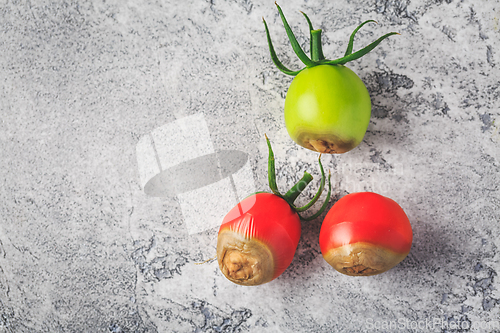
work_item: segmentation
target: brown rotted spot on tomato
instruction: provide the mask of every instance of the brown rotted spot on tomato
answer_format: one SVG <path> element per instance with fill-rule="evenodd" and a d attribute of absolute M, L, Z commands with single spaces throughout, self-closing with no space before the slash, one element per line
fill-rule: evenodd
<path fill-rule="evenodd" d="M 342 140 L 336 137 L 334 138 L 326 138 L 322 139 L 306 138 L 302 141 L 305 148 L 311 149 L 320 153 L 339 154 L 347 152 L 351 150 L 359 144 L 353 140 Z"/>
<path fill-rule="evenodd" d="M 325 260 L 334 268 L 341 273 L 352 276 L 368 276 L 382 273 L 390 269 L 396 265 L 406 257 L 407 253 L 397 253 L 385 248 L 373 244 L 362 242 L 351 244 L 332 249 L 324 255 Z"/>
<path fill-rule="evenodd" d="M 217 248 L 217 256 L 220 269 L 227 279 L 237 284 L 250 286 L 263 284 L 272 280 L 274 273 L 274 261 L 270 249 L 263 243 L 255 239 L 249 239 L 236 232 L 228 230 L 224 230 L 219 234 Z"/>
<path fill-rule="evenodd" d="M 251 279 L 254 275 L 254 268 L 259 264 L 256 258 L 247 255 L 243 255 L 240 251 L 228 251 L 223 259 L 223 265 L 227 268 L 227 273 L 230 277 L 234 279 L 243 281 Z"/>
<path fill-rule="evenodd" d="M 377 270 L 361 265 L 355 265 L 357 266 L 349 267 L 345 267 L 343 268 L 346 273 L 346 274 L 353 275 L 362 275 L 373 274 L 377 274 Z"/>

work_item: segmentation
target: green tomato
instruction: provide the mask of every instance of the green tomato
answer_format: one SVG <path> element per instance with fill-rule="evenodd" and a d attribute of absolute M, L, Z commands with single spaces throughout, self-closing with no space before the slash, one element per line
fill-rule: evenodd
<path fill-rule="evenodd" d="M 320 65 L 304 69 L 293 79 L 286 96 L 284 111 L 286 127 L 290 136 L 295 142 L 304 147 L 322 153 L 344 153 L 356 147 L 362 140 L 366 132 L 371 117 L 371 103 L 369 94 L 362 80 L 350 69 L 342 65 Z"/>
<path fill-rule="evenodd" d="M 267 23 L 263 20 L 271 58 L 273 62 L 281 72 L 295 77 L 288 90 L 285 102 L 285 123 L 289 134 L 294 141 L 304 147 L 322 153 L 344 153 L 359 145 L 365 134 L 371 117 L 371 104 L 370 97 L 365 85 L 357 75 L 344 65 L 349 62 L 360 58 L 372 50 L 385 39 L 399 33 L 393 32 L 387 33 L 358 51 L 353 52 L 353 44 L 356 33 L 367 23 L 377 23 L 372 20 L 364 21 L 352 32 L 345 52 L 343 57 L 333 60 L 326 59 L 322 51 L 321 36 L 322 30 L 313 28 L 311 21 L 306 14 L 302 13 L 305 17 L 309 26 L 310 38 L 310 57 L 304 52 L 291 29 L 280 7 L 276 4 L 292 47 L 295 53 L 306 67 L 299 70 L 290 70 L 278 59 L 272 43 Z"/>

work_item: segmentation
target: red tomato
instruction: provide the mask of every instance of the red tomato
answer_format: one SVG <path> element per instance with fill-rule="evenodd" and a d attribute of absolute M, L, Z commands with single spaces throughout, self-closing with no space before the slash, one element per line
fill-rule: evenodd
<path fill-rule="evenodd" d="M 298 214 L 306 211 L 314 205 L 323 192 L 325 181 L 325 175 L 320 156 L 318 162 L 321 172 L 321 184 L 315 196 L 305 205 L 299 208 L 293 204 L 295 200 L 312 180 L 312 176 L 306 172 L 298 182 L 284 194 L 279 192 L 276 181 L 274 154 L 269 139 L 265 136 L 269 150 L 268 165 L 268 175 L 269 187 L 273 193 L 258 192 L 249 196 L 236 205 L 225 217 L 219 230 L 217 245 L 217 257 L 220 270 L 230 281 L 242 285 L 259 285 L 271 281 L 281 275 L 290 264 L 293 259 L 301 234 L 301 219 L 308 221 L 317 218 L 326 209 L 331 193 L 330 174 L 328 178 L 328 193 L 326 199 L 320 209 L 315 214 L 305 217 Z"/>
<path fill-rule="evenodd" d="M 372 192 L 361 192 L 347 195 L 340 199 L 328 212 L 323 222 L 320 233 L 319 242 L 324 259 L 332 266 L 341 273 L 354 276 L 365 276 L 378 274 L 386 271 L 398 264 L 407 256 L 411 248 L 413 235 L 410 222 L 404 211 L 394 200 Z"/>
<path fill-rule="evenodd" d="M 217 247 L 217 257 L 220 269 L 229 280 L 240 285 L 259 285 L 270 281 L 282 274 L 292 261 L 301 235 L 301 225 L 299 216 L 284 199 L 274 194 L 261 192 L 249 196 L 234 207 L 225 217 L 219 231 Z"/>

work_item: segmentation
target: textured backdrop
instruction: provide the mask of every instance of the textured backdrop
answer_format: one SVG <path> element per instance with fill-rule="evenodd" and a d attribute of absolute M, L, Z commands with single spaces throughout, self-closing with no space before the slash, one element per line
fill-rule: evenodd
<path fill-rule="evenodd" d="M 350 192 L 369 190 L 391 197 L 403 206 L 413 226 L 414 240 L 410 255 L 395 268 L 379 276 L 354 278 L 339 274 L 323 260 L 317 241 L 322 218 L 304 224 L 299 246 L 291 266 L 278 279 L 256 288 L 233 285 L 220 272 L 215 260 L 196 265 L 215 256 L 217 227 L 190 233 L 177 193 L 154 196 L 146 195 L 141 178 L 139 143 L 156 129 L 189 116 L 203 115 L 214 150 L 245 152 L 254 187 L 261 190 L 267 189 L 265 132 L 275 147 L 279 187 L 290 187 L 306 169 L 318 176 L 317 155 L 293 144 L 286 131 L 283 118 L 284 97 L 292 79 L 277 70 L 269 57 L 262 17 L 268 22 L 278 55 L 288 67 L 299 68 L 272 0 L 104 1 L 0 1 L 0 332 L 500 332 L 500 292 L 498 286 L 500 231 L 500 3 L 496 0 L 293 0 L 280 3 L 301 44 L 307 48 L 307 25 L 299 10 L 308 14 L 316 28 L 323 28 L 324 54 L 331 59 L 343 55 L 351 31 L 362 21 L 373 18 L 379 24 L 366 26 L 356 35 L 355 51 L 387 32 L 398 31 L 361 59 L 348 64 L 366 84 L 372 97 L 372 118 L 363 142 L 348 154 L 323 157 L 324 165 L 332 171 L 334 201 Z M 179 141 L 177 149 L 196 156 L 197 148 Z M 213 211 L 200 196 L 199 216 Z M 301 201 L 311 197 L 319 182 L 317 177 Z"/>

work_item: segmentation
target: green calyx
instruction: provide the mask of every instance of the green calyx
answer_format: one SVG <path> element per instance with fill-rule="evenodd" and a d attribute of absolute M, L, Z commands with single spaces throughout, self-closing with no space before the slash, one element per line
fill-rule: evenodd
<path fill-rule="evenodd" d="M 368 53 L 375 48 L 378 44 L 389 36 L 399 34 L 395 32 L 386 34 L 367 46 L 353 53 L 353 47 L 354 37 L 361 27 L 370 22 L 377 23 L 373 20 L 368 20 L 360 24 L 352 33 L 350 37 L 347 49 L 343 57 L 333 60 L 325 59 L 322 49 L 321 38 L 321 29 L 314 29 L 308 16 L 302 12 L 308 23 L 310 34 L 310 58 L 302 49 L 296 39 L 279 5 L 275 3 L 277 7 L 292 47 L 295 53 L 304 64 L 308 68 L 320 65 L 343 65 L 349 62 L 360 58 Z M 304 68 L 296 71 L 293 71 L 284 66 L 278 58 L 274 49 L 266 21 L 263 19 L 265 27 L 267 39 L 272 60 L 279 70 L 288 75 L 294 76 L 301 72 Z"/>
<path fill-rule="evenodd" d="M 322 177 L 319 189 L 311 201 L 302 207 L 298 207 L 293 204 L 296 199 L 313 179 L 312 175 L 306 172 L 304 174 L 302 178 L 287 192 L 284 195 L 280 193 L 277 187 L 275 169 L 275 161 L 273 152 L 270 141 L 266 134 L 266 139 L 269 153 L 268 162 L 268 175 L 270 190 L 276 195 L 282 198 L 298 213 L 306 211 L 316 203 L 320 197 L 325 187 L 325 173 L 321 161 L 321 153 L 318 159 L 318 163 L 320 167 Z M 331 196 L 331 175 L 329 172 L 328 179 L 328 191 L 326 199 L 319 210 L 314 214 L 308 217 L 304 217 L 298 214 L 301 219 L 307 221 L 313 220 L 322 214 L 326 209 Z"/>

